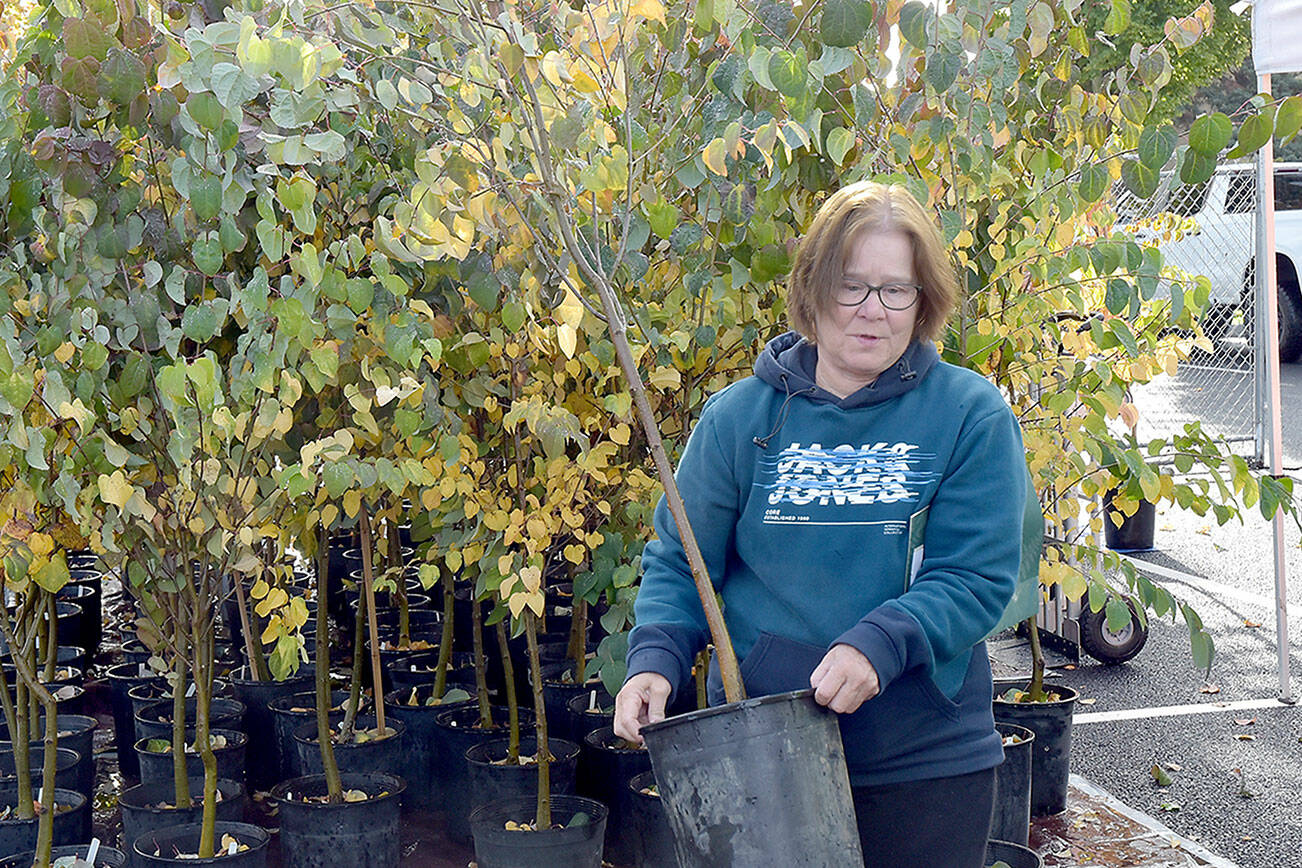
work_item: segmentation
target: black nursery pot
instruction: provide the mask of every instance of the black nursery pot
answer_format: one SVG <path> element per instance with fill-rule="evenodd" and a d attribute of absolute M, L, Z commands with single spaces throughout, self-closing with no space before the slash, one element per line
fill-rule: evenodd
<path fill-rule="evenodd" d="M 1044 864 L 1043 860 L 1036 852 L 1016 843 L 992 839 L 987 842 L 986 854 L 984 862 L 986 866 L 992 866 L 999 862 L 1005 863 L 1011 868 L 1043 868 Z"/>
<path fill-rule="evenodd" d="M 150 738 L 170 738 L 172 734 L 173 700 L 161 699 L 146 705 L 137 712 L 134 719 L 136 740 Z M 209 720 L 210 730 L 227 729 L 248 732 L 244 727 L 245 705 L 241 702 L 232 698 L 215 697 L 211 700 Z M 189 738 L 194 738 L 197 701 L 191 697 L 185 701 L 186 733 Z"/>
<path fill-rule="evenodd" d="M 437 666 L 439 654 L 437 650 L 408 653 L 393 660 L 388 672 L 393 691 L 409 691 L 413 688 L 433 685 L 437 677 Z M 460 653 L 454 653 L 447 674 L 447 687 L 461 687 L 473 693 L 474 679 L 473 661 Z"/>
<path fill-rule="evenodd" d="M 265 789 L 282 779 L 281 774 L 282 768 L 276 740 L 267 736 L 274 732 L 275 720 L 269 706 L 274 700 L 311 689 L 315 680 L 315 666 L 308 666 L 283 681 L 250 679 L 246 667 L 230 673 L 229 680 L 234 694 L 244 705 L 243 723 L 239 728 L 252 735 L 247 751 L 247 764 L 249 784 L 254 789 Z"/>
<path fill-rule="evenodd" d="M 643 792 L 656 785 L 654 773 L 649 771 L 632 777 L 627 785 L 625 821 L 630 827 L 629 831 L 633 844 L 631 864 L 644 868 L 678 868 L 674 853 L 674 840 L 662 802 L 658 794 Z"/>
<path fill-rule="evenodd" d="M 68 806 L 63 810 L 57 810 L 53 821 L 53 841 L 55 845 L 68 845 L 89 840 L 91 836 L 91 818 L 90 803 L 84 795 L 75 791 L 56 788 L 53 793 L 56 806 Z M 26 820 L 12 816 L 0 821 L 0 852 L 8 854 L 34 850 L 37 842 L 38 818 Z M 17 786 L 0 787 L 0 808 L 13 807 L 17 802 Z"/>
<path fill-rule="evenodd" d="M 188 866 L 220 866 L 224 868 L 266 868 L 270 834 L 259 827 L 245 823 L 217 822 L 215 830 L 215 840 L 220 841 L 227 833 L 250 849 L 231 854 L 202 859 L 171 854 L 197 852 L 202 826 L 196 823 L 169 827 L 144 834 L 134 845 L 134 859 L 143 868 L 161 868 L 166 865 L 181 868 Z"/>
<path fill-rule="evenodd" d="M 193 805 L 187 808 L 163 807 L 175 801 L 175 786 L 171 777 L 167 781 L 138 785 L 124 790 L 119 797 L 123 827 L 121 841 L 123 851 L 132 855 L 135 841 L 145 834 L 173 826 L 200 822 L 202 818 L 202 798 L 204 781 L 202 777 L 190 778 L 190 783 Z M 219 778 L 216 783 L 219 796 L 216 806 L 217 821 L 238 822 L 243 821 L 246 799 L 245 785 L 237 781 Z M 128 862 L 134 866 L 142 863 L 129 855 Z"/>
<path fill-rule="evenodd" d="M 304 692 L 277 698 L 270 703 L 269 708 L 273 721 L 278 782 L 302 775 L 294 733 L 302 725 L 316 720 L 315 701 L 315 692 Z M 345 691 L 331 691 L 330 723 L 336 725 L 342 718 L 342 710 L 349 694 Z M 361 697 L 364 706 L 366 696 Z"/>
<path fill-rule="evenodd" d="M 361 790 L 369 796 L 366 800 L 333 804 L 302 801 L 306 798 L 324 796 L 328 791 L 325 775 L 313 775 L 285 781 L 272 789 L 271 794 L 279 808 L 282 868 L 397 868 L 401 855 L 400 805 L 405 784 L 401 777 L 380 773 L 351 773 L 340 775 L 344 790 Z"/>
<path fill-rule="evenodd" d="M 81 787 L 79 778 L 81 755 L 73 749 L 58 746 L 56 750 L 56 763 L 55 788 L 80 792 L 89 798 L 92 794 Z M 17 788 L 16 758 L 12 749 L 0 750 L 0 789 Z M 44 746 L 39 744 L 31 744 L 29 748 L 29 764 L 32 786 L 37 793 L 44 784 L 43 772 Z"/>
<path fill-rule="evenodd" d="M 111 847 L 101 845 L 97 850 L 93 868 L 124 868 L 128 864 L 126 855 L 121 851 Z M 88 856 L 90 845 L 86 844 L 53 847 L 51 851 L 51 860 L 72 856 L 85 861 Z M 0 868 L 32 868 L 36 855 L 35 850 L 0 859 Z"/>
<path fill-rule="evenodd" d="M 55 597 L 59 600 L 76 604 L 82 609 L 82 615 L 79 621 L 79 631 L 75 636 L 62 634 L 62 624 L 59 638 L 63 644 L 80 646 L 89 650 L 92 655 L 98 650 L 102 635 L 102 617 L 101 594 L 98 583 L 76 583 L 70 582 L 59 589 Z"/>
<path fill-rule="evenodd" d="M 403 748 L 406 734 L 406 725 L 400 720 L 391 720 L 386 717 L 386 736 L 360 743 L 334 744 L 335 758 L 339 771 L 351 773 L 380 772 L 400 777 L 404 766 Z M 300 725 L 294 733 L 300 767 L 309 775 L 323 774 L 323 767 L 317 735 L 317 726 L 314 721 Z M 360 715 L 356 718 L 358 730 L 376 728 L 376 717 L 372 715 Z"/>
<path fill-rule="evenodd" d="M 1047 688 L 1061 697 L 1056 701 L 1037 703 L 1021 703 L 1005 701 L 996 697 L 993 703 L 995 723 L 1009 723 L 1027 728 L 1035 734 L 1031 765 L 1031 787 L 1030 808 L 1032 817 L 1047 816 L 1065 811 L 1070 770 L 1070 755 L 1072 732 L 1072 717 L 1078 693 L 1072 688 L 1056 684 Z M 1020 686 L 1023 682 L 1015 682 L 1013 686 Z"/>
<path fill-rule="evenodd" d="M 222 735 L 227 739 L 227 746 L 214 749 L 218 777 L 243 782 L 245 778 L 245 760 L 248 737 L 243 733 L 232 730 L 213 730 L 211 735 Z M 153 783 L 171 780 L 173 773 L 173 760 L 171 751 L 160 753 L 147 750 L 144 746 L 150 739 L 139 739 L 134 746 L 139 759 L 142 783 Z M 186 770 L 188 778 L 203 776 L 203 765 L 199 754 L 186 752 Z"/>
<path fill-rule="evenodd" d="M 509 740 L 499 738 L 470 747 L 465 753 L 471 794 L 471 812 L 485 804 L 503 799 L 537 796 L 538 788 L 538 768 L 536 764 L 499 764 L 508 756 Z M 576 771 L 580 750 L 579 745 L 559 739 L 548 739 L 549 749 L 553 756 L 549 776 L 550 792 L 554 795 L 574 795 L 576 791 Z M 519 747 L 520 756 L 532 756 L 537 750 L 536 738 L 522 738 Z"/>
<path fill-rule="evenodd" d="M 1000 722 L 995 727 L 1004 740 L 1004 761 L 996 770 L 994 810 L 990 838 L 1024 845 L 1028 842 L 1030 818 L 1031 766 L 1035 734 L 1025 727 Z M 1006 743 L 1011 736 L 1021 741 L 1015 744 Z"/>
<path fill-rule="evenodd" d="M 99 728 L 97 718 L 86 715 L 59 713 L 56 718 L 59 734 L 58 747 L 72 749 L 78 753 L 80 758 L 76 768 L 75 785 L 70 788 L 91 796 L 93 792 L 95 776 L 94 750 L 93 746 L 95 729 Z M 41 716 L 30 743 L 33 747 L 43 747 L 44 717 Z M 6 727 L 0 726 L 0 735 L 4 736 L 0 743 L 0 748 L 12 748 L 12 743 Z"/>
<path fill-rule="evenodd" d="M 573 664 L 567 660 L 559 663 L 541 665 L 544 702 L 548 721 L 553 722 L 562 729 L 557 734 L 568 739 L 574 734 L 569 729 L 569 721 L 568 703 L 576 696 L 588 696 L 591 690 L 605 692 L 603 684 L 596 678 L 590 678 L 581 684 L 572 683 L 565 678 L 573 672 Z"/>
<path fill-rule="evenodd" d="M 130 779 L 138 779 L 139 773 L 138 761 L 132 746 L 137 739 L 131 701 L 127 694 L 130 689 L 139 685 L 151 683 L 166 685 L 166 680 L 145 669 L 146 674 L 140 674 L 141 664 L 123 663 L 110 666 L 106 672 L 110 687 L 111 704 L 114 722 L 115 743 L 120 771 Z"/>
<path fill-rule="evenodd" d="M 389 716 L 403 722 L 407 728 L 404 769 L 404 775 L 407 785 L 403 800 L 404 808 L 434 809 L 441 806 L 443 789 L 441 785 L 446 778 L 438 764 L 438 741 L 440 736 L 435 723 L 439 716 L 453 709 L 473 706 L 473 701 L 469 700 L 447 704 L 427 705 L 422 702 L 432 694 L 432 686 L 426 685 L 394 690 L 385 696 L 385 709 Z M 414 689 L 417 705 L 407 704 Z"/>
<path fill-rule="evenodd" d="M 1136 512 L 1129 516 L 1124 516 L 1119 525 L 1114 523 L 1112 515 L 1114 490 L 1110 489 L 1103 494 L 1104 527 L 1105 543 L 1108 548 L 1121 553 L 1153 551 L 1155 541 L 1155 520 L 1156 508 L 1154 504 L 1146 500 L 1140 500 Z"/>
<path fill-rule="evenodd" d="M 628 811 L 628 782 L 637 775 L 651 770 L 651 759 L 647 750 L 629 746 L 609 725 L 585 735 L 579 762 L 578 794 L 600 801 L 609 807 L 609 817 L 605 848 L 606 859 L 617 864 L 631 862 L 635 849 L 634 837 L 626 820 Z"/>
<path fill-rule="evenodd" d="M 580 745 L 587 734 L 604 726 L 613 726 L 614 714 L 613 700 L 603 688 L 594 688 L 585 693 L 572 697 L 567 704 L 569 732 Z M 594 693 L 596 693 L 596 708 L 590 709 Z"/>
<path fill-rule="evenodd" d="M 434 738 L 434 765 L 436 797 L 447 818 L 447 834 L 455 841 L 466 844 L 471 838 L 468 816 L 473 795 L 468 781 L 469 770 L 465 758 L 466 753 L 473 745 L 502 737 L 509 720 L 507 708 L 493 707 L 491 711 L 494 726 L 490 728 L 477 728 L 479 713 L 473 702 L 443 712 L 436 716 L 432 734 Z M 525 709 L 519 709 L 519 721 L 522 729 L 533 725 L 533 715 Z"/>
<path fill-rule="evenodd" d="M 861 847 L 836 714 L 814 703 L 810 689 L 746 700 L 677 716 L 642 728 L 669 823 L 674 832 L 678 862 L 685 868 L 714 868 L 727 865 L 862 865 Z"/>
<path fill-rule="evenodd" d="M 470 818 L 474 838 L 475 856 L 479 868 L 538 868 L 543 865 L 570 868 L 601 868 L 607 809 L 601 803 L 575 796 L 554 796 L 551 803 L 553 828 L 539 831 L 515 831 L 504 829 L 508 820 L 532 822 L 535 816 L 536 797 L 521 797 L 493 802 L 476 809 Z"/>

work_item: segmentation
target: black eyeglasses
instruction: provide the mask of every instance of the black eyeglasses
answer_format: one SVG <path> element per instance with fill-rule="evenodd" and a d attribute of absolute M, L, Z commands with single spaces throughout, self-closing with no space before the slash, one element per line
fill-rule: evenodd
<path fill-rule="evenodd" d="M 875 291 L 883 307 L 892 310 L 906 310 L 916 303 L 922 287 L 918 284 L 906 283 L 889 283 L 878 286 L 870 284 L 847 281 L 842 283 L 835 292 L 835 299 L 838 304 L 848 307 L 856 307 L 866 301 L 869 295 Z"/>

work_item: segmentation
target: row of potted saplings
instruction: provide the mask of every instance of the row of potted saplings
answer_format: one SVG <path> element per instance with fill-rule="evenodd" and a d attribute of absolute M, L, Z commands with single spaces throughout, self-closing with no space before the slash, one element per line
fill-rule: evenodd
<path fill-rule="evenodd" d="M 446 576 L 430 596 L 411 578 L 376 593 L 376 570 L 351 538 L 333 540 L 316 564 L 324 584 L 302 572 L 287 581 L 286 591 L 306 596 L 317 629 L 308 644 L 329 672 L 328 612 L 347 616 L 342 633 L 361 649 L 339 690 L 309 667 L 284 681 L 271 680 L 248 633 L 260 634 L 256 612 L 234 593 L 235 606 L 192 605 L 190 622 L 220 610 L 225 616 L 232 642 L 212 640 L 210 649 L 173 647 L 177 661 L 132 639 L 123 644 L 126 661 L 109 669 L 119 764 L 125 778 L 141 782 L 121 794 L 124 854 L 100 847 L 95 864 L 170 865 L 221 852 L 223 864 L 259 864 L 265 857 L 267 834 L 242 820 L 246 790 L 270 787 L 279 807 L 284 865 L 398 865 L 399 806 L 443 812 L 454 840 L 475 840 L 480 865 L 535 864 L 531 844 L 556 835 L 589 854 L 564 858 L 576 865 L 606 856 L 622 864 L 672 864 L 672 848 L 645 752 L 622 743 L 611 731 L 611 699 L 598 680 L 583 675 L 592 648 L 587 607 L 573 604 L 565 585 L 548 587 L 545 618 L 526 616 L 525 635 L 511 639 L 505 619 L 490 617 L 490 607 L 470 598 L 469 585 Z M 94 773 L 91 745 L 96 719 L 84 715 L 78 674 L 63 665 L 33 673 L 52 693 L 58 729 L 31 749 L 34 812 L 22 818 L 17 795 L 0 826 L 0 853 L 16 853 L 51 841 L 86 856 Z M 34 635 L 26 654 L 35 665 L 55 653 L 71 664 L 95 655 L 100 622 L 60 603 L 58 615 L 12 611 L 16 635 Z M 51 834 L 40 841 L 45 766 L 41 744 L 59 743 Z M 173 608 L 170 626 L 154 600 L 138 602 L 166 632 L 204 636 L 208 623 L 185 623 L 184 606 Z M 27 738 L 34 741 L 45 716 L 20 678 L 11 677 L 14 698 L 26 703 Z M 73 553 L 76 583 L 101 591 L 92 558 Z M 552 793 L 558 813 L 539 836 L 518 833 L 552 803 Z M 356 834 L 355 846 L 342 846 L 338 834 L 323 841 L 313 830 L 327 827 Z M 368 709 L 366 693 L 378 679 L 384 702 Z M 76 638 L 83 646 L 63 646 L 59 636 Z M 30 851 L 12 864 L 32 865 Z M 617 818 L 605 835 L 607 811 Z M 550 748 L 540 758 L 539 739 Z"/>
<path fill-rule="evenodd" d="M 309 864 L 323 854 L 296 854 L 295 846 L 313 847 L 312 827 L 347 816 L 358 836 L 359 864 L 397 864 L 399 793 L 409 808 L 443 811 L 454 839 L 469 840 L 472 812 L 499 797 L 537 798 L 540 776 L 568 818 L 554 831 L 600 857 L 607 809 L 606 858 L 619 864 L 673 864 L 672 847 L 644 751 L 623 743 L 610 732 L 610 698 L 597 680 L 581 677 L 586 655 L 575 655 L 576 637 L 589 635 L 586 607 L 573 605 L 564 586 L 548 588 L 548 618 L 532 625 L 533 642 L 508 639 L 504 620 L 483 619 L 487 608 L 471 599 L 468 586 L 446 577 L 431 599 L 412 578 L 375 597 L 375 635 L 367 642 L 366 565 L 353 539 L 333 540 L 320 572 L 354 580 L 328 583 L 344 606 L 329 606 L 350 620 L 356 646 L 375 650 L 385 703 L 367 715 L 363 666 L 354 664 L 342 690 L 331 690 L 325 721 L 331 736 L 322 747 L 311 671 L 278 682 L 268 678 L 254 642 L 245 644 L 243 626 L 257 615 L 224 608 L 234 645 L 214 643 L 206 719 L 211 731 L 212 787 L 204 786 L 205 759 L 194 748 L 198 726 L 195 684 L 159 675 L 146 662 L 154 653 L 139 643 L 125 643 L 126 662 L 109 669 L 120 768 L 128 779 L 142 781 L 121 795 L 126 850 L 153 833 L 132 864 L 175 864 L 170 859 L 203 851 L 183 836 L 223 843 L 242 859 L 260 860 L 266 835 L 255 827 L 216 827 L 216 821 L 237 822 L 244 812 L 244 781 L 257 790 L 287 781 L 274 791 L 282 806 L 286 864 Z M 4 639 L 14 637 L 58 709 L 55 758 L 56 810 L 52 839 L 59 843 L 89 839 L 94 718 L 83 715 L 80 665 L 100 643 L 100 585 L 90 557 L 72 555 L 72 581 L 56 595 L 35 595 L 10 608 Z M 995 838 L 1025 843 L 1028 815 L 1061 811 L 1070 727 L 1065 747 L 1056 722 L 1022 719 L 1050 739 L 1032 760 L 1032 732 L 1001 722 L 1010 759 L 1001 769 Z M 18 678 L 12 654 L 7 654 L 6 732 L 26 729 L 36 785 L 32 801 L 43 802 L 44 746 L 41 706 Z M 481 864 L 530 864 L 530 837 L 518 834 L 519 821 L 502 818 L 535 814 L 517 804 L 478 812 L 477 850 L 524 850 L 523 854 L 488 854 Z M 8 754 L 0 753 L 0 783 L 15 795 L 9 808 L 0 807 L 0 854 L 37 844 L 39 810 L 24 818 L 12 740 Z M 537 738 L 521 734 L 533 716 L 517 699 L 535 687 L 527 675 L 539 671 L 539 731 L 550 725 L 550 763 L 538 763 Z M 312 612 L 321 597 L 306 573 L 290 578 L 288 590 L 309 597 Z M 159 837 L 156 830 L 186 820 L 200 822 L 176 840 Z M 327 750 L 342 774 L 339 797 L 331 800 Z M 334 839 L 326 856 L 332 864 L 348 864 Z M 996 702 L 1007 721 L 1022 705 Z M 191 807 L 178 804 L 177 788 L 191 790 Z M 176 762 L 177 733 L 183 733 L 184 767 Z M 576 791 L 600 803 L 573 803 L 566 797 Z M 114 852 L 102 847 L 99 862 L 114 865 Z M 523 667 L 515 665 L 521 650 L 532 651 Z"/>

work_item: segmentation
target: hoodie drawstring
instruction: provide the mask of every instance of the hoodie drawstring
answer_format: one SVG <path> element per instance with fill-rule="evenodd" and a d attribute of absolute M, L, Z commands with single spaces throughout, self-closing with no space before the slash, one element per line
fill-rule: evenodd
<path fill-rule="evenodd" d="M 816 386 L 811 386 L 793 393 L 790 389 L 787 374 L 783 373 L 780 378 L 787 396 L 782 405 L 773 429 L 764 437 L 753 437 L 753 442 L 762 449 L 766 449 L 770 440 L 778 434 L 785 421 L 791 401 L 796 397 L 804 394 L 813 392 Z"/>

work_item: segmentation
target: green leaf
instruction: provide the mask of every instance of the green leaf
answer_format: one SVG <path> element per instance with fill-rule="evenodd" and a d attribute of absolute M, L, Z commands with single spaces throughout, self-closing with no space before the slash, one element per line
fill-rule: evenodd
<path fill-rule="evenodd" d="M 184 104 L 187 113 L 200 126 L 213 131 L 219 128 L 224 117 L 224 112 L 218 99 L 211 93 L 191 93 Z"/>
<path fill-rule="evenodd" d="M 1124 600 L 1116 597 L 1109 597 L 1106 606 L 1106 617 L 1108 629 L 1114 632 L 1120 632 L 1132 621 L 1132 614 L 1129 607 Z"/>
<path fill-rule="evenodd" d="M 852 47 L 863 39 L 873 19 L 873 9 L 871 3 L 860 0 L 826 0 L 820 23 L 820 39 L 824 44 L 839 47 Z"/>
<path fill-rule="evenodd" d="M 192 246 L 192 253 L 194 264 L 200 271 L 209 276 L 215 276 L 220 269 L 224 260 L 224 254 L 219 240 L 214 238 L 197 239 Z"/>
<path fill-rule="evenodd" d="M 1275 120 L 1275 134 L 1282 144 L 1286 144 L 1294 138 L 1302 127 L 1302 95 L 1293 95 L 1284 100 L 1277 109 Z"/>
<path fill-rule="evenodd" d="M 933 10 L 929 5 L 911 0 L 900 9 L 899 18 L 900 33 L 908 43 L 916 48 L 925 50 L 927 46 L 927 22 L 934 14 Z"/>
<path fill-rule="evenodd" d="M 1104 32 L 1109 35 L 1118 35 L 1129 27 L 1131 19 L 1131 0 L 1111 0 L 1109 12 L 1104 23 Z"/>
<path fill-rule="evenodd" d="M 643 204 L 643 210 L 652 231 L 659 237 L 667 240 L 679 223 L 679 212 L 675 206 L 668 202 L 660 201 L 658 202 L 647 202 Z"/>
<path fill-rule="evenodd" d="M 396 108 L 399 97 L 396 87 L 387 79 L 380 79 L 374 86 L 375 95 L 378 100 L 385 109 L 391 111 Z"/>
<path fill-rule="evenodd" d="M 104 61 L 113 42 L 111 34 L 92 16 L 87 18 L 67 18 L 63 20 L 63 44 L 68 55 L 75 59 L 93 58 L 98 61 Z"/>
<path fill-rule="evenodd" d="M 1197 118 L 1191 126 L 1188 141 L 1189 147 L 1201 155 L 1216 157 L 1229 143 L 1233 134 L 1233 126 L 1229 117 L 1219 111 Z"/>
<path fill-rule="evenodd" d="M 1185 152 L 1181 166 L 1180 179 L 1184 184 L 1192 186 L 1203 184 L 1211 179 L 1217 165 L 1217 158 L 1215 154 L 1208 154 L 1190 149 Z"/>
<path fill-rule="evenodd" d="M 1138 198 L 1146 200 L 1153 196 L 1159 184 L 1160 176 L 1159 171 L 1144 163 L 1133 160 L 1128 160 L 1122 163 L 1122 179 L 1128 189 Z"/>
<path fill-rule="evenodd" d="M 502 306 L 502 313 L 501 315 L 503 324 L 508 331 L 513 333 L 518 331 L 527 319 L 527 311 L 523 304 L 516 302 L 508 302 Z"/>
<path fill-rule="evenodd" d="M 189 189 L 191 205 L 197 218 L 202 222 L 206 223 L 214 219 L 221 211 L 223 194 L 221 182 L 216 176 L 205 172 L 197 181 L 192 181 Z"/>
<path fill-rule="evenodd" d="M 925 79 L 938 93 L 944 93 L 953 85 L 963 64 L 963 57 L 957 52 L 942 48 L 937 50 L 927 58 L 924 74 Z"/>
<path fill-rule="evenodd" d="M 324 485 L 329 496 L 333 499 L 338 499 L 352 486 L 354 479 L 353 469 L 350 464 L 340 461 L 327 461 L 323 467 L 322 476 Z"/>
<path fill-rule="evenodd" d="M 803 48 L 795 53 L 780 49 L 773 51 L 770 57 L 768 67 L 769 77 L 778 91 L 784 95 L 793 99 L 801 97 L 806 89 L 807 60 Z"/>
<path fill-rule="evenodd" d="M 203 303 L 186 307 L 182 317 L 182 332 L 191 339 L 201 343 L 208 341 L 217 334 L 221 327 L 223 318 L 212 303 Z"/>
<path fill-rule="evenodd" d="M 1168 124 L 1157 127 L 1147 127 L 1141 132 L 1138 145 L 1138 155 L 1141 162 L 1146 166 L 1159 172 L 1170 158 L 1178 141 L 1178 137 L 1174 127 Z"/>
<path fill-rule="evenodd" d="M 1090 203 L 1098 201 L 1108 190 L 1111 184 L 1111 179 L 1106 167 L 1096 164 L 1091 164 L 1084 167 L 1081 171 L 1081 177 L 1078 186 L 1078 193 L 1084 201 Z"/>
<path fill-rule="evenodd" d="M 1109 312 L 1115 315 L 1120 315 L 1130 303 L 1132 294 L 1130 286 L 1123 280 L 1118 278 L 1113 278 L 1108 281 L 1105 297 L 1105 305 Z"/>
<path fill-rule="evenodd" d="M 118 105 L 127 105 L 139 96 L 145 93 L 146 88 L 144 63 L 134 54 L 113 46 L 108 52 L 107 57 L 100 67 L 99 92 L 104 98 Z"/>
<path fill-rule="evenodd" d="M 846 155 L 855 145 L 855 134 L 850 130 L 843 127 L 836 127 L 828 132 L 825 143 L 825 149 L 828 156 L 838 166 L 843 165 Z"/>
<path fill-rule="evenodd" d="M 1236 159 L 1254 153 L 1262 147 L 1272 136 L 1274 129 L 1273 117 L 1267 113 L 1260 113 L 1251 116 L 1245 120 L 1240 127 L 1238 141 L 1234 148 L 1226 155 L 1226 159 Z"/>
<path fill-rule="evenodd" d="M 750 219 L 754 212 L 754 197 L 744 184 L 735 184 L 723 197 L 722 208 L 723 218 L 735 225 L 743 225 Z"/>
<path fill-rule="evenodd" d="M 229 111 L 241 106 L 258 93 L 259 89 L 257 82 L 239 67 L 230 63 L 217 63 L 212 67 L 211 78 L 211 86 L 218 101 Z"/>

